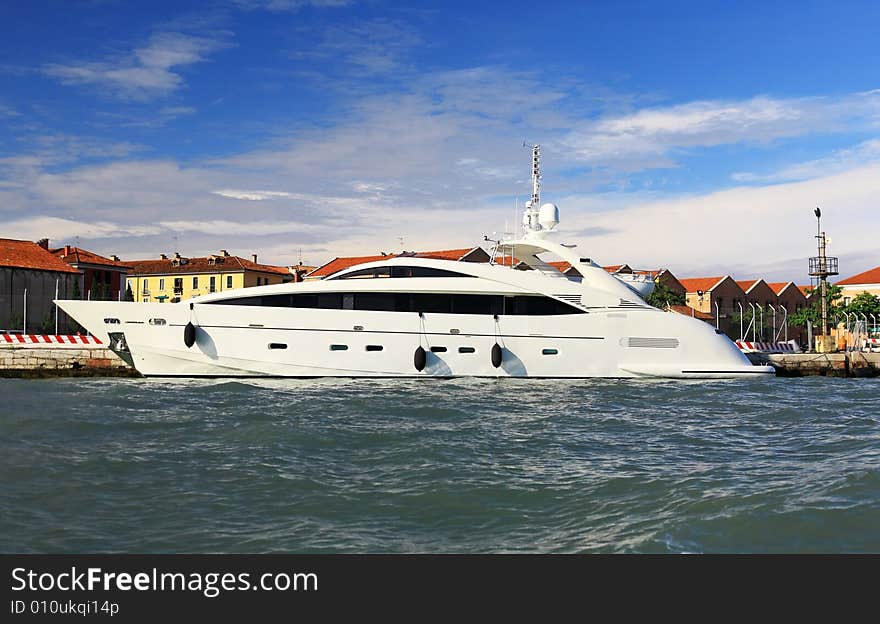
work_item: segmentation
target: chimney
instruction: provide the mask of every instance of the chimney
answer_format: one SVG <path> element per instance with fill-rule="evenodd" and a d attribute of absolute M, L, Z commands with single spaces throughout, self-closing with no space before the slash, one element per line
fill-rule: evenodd
<path fill-rule="evenodd" d="M 71 248 L 69 244 L 66 244 L 64 248 L 64 256 L 67 256 L 71 254 Z"/>
<path fill-rule="evenodd" d="M 181 258 L 181 256 L 179 252 L 175 252 L 174 257 L 175 259 L 180 260 Z"/>
<path fill-rule="evenodd" d="M 111 257 L 111 260 L 118 262 L 120 261 L 120 258 L 116 255 L 115 254 L 111 254 L 110 259 Z"/>
<path fill-rule="evenodd" d="M 257 254 L 252 254 L 251 259 L 252 257 L 252 262 L 256 264 L 257 262 Z"/>
<path fill-rule="evenodd" d="M 225 249 L 221 249 L 220 251 L 220 255 L 223 257 L 228 257 L 229 255 L 228 251 Z"/>
<path fill-rule="evenodd" d="M 164 253 L 160 253 L 160 259 L 165 260 L 167 259 L 167 255 Z"/>
<path fill-rule="evenodd" d="M 49 246 L 49 239 L 47 238 L 43 238 L 38 241 L 37 240 L 37 245 L 46 250 L 48 250 Z"/>

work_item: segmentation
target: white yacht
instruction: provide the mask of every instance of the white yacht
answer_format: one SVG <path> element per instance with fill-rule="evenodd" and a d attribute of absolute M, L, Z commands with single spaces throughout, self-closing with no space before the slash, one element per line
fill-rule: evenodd
<path fill-rule="evenodd" d="M 177 303 L 148 303 L 60 300 L 57 304 L 94 335 L 109 342 L 110 347 L 145 376 L 204 377 L 459 377 L 634 378 L 741 378 L 774 375 L 772 366 L 753 366 L 730 339 L 702 321 L 653 308 L 641 299 L 650 286 L 622 281 L 570 246 L 551 241 L 558 228 L 559 212 L 554 204 L 540 204 L 539 146 L 533 146 L 533 192 L 523 217 L 523 235 L 517 240 L 498 241 L 494 253 L 523 260 L 533 270 L 516 270 L 502 263 L 484 264 L 398 256 L 352 267 L 318 281 L 256 287 L 216 293 Z M 541 257 L 549 254 L 576 267 L 582 278 L 572 281 Z"/>

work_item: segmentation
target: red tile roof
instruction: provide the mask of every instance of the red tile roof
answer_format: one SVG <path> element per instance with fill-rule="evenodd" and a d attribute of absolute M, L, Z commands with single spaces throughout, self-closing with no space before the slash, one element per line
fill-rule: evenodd
<path fill-rule="evenodd" d="M 679 279 L 679 281 L 688 293 L 692 292 L 696 292 L 700 290 L 707 292 L 711 290 L 721 282 L 727 276 L 718 276 L 716 277 L 705 277 L 697 278 Z"/>
<path fill-rule="evenodd" d="M 837 282 L 836 285 L 852 285 L 875 284 L 880 284 L 880 266 L 874 268 Z"/>
<path fill-rule="evenodd" d="M 80 272 L 58 258 L 35 242 L 11 239 L 0 239 L 0 266 L 57 272 L 79 274 Z"/>
<path fill-rule="evenodd" d="M 669 307 L 670 311 L 687 316 L 692 316 L 704 320 L 715 320 L 715 317 L 711 314 L 702 312 L 694 309 L 686 305 L 671 305 Z"/>
<path fill-rule="evenodd" d="M 124 262 L 116 261 L 77 247 L 68 246 L 49 250 L 54 255 L 68 264 L 72 265 L 81 264 L 87 264 L 114 267 L 120 269 L 127 269 L 128 265 Z"/>
<path fill-rule="evenodd" d="M 515 266 L 523 265 L 527 266 L 522 260 L 508 256 L 500 257 L 502 256 L 496 256 L 493 261 L 495 265 L 506 266 Z"/>
<path fill-rule="evenodd" d="M 558 269 L 559 271 L 564 273 L 570 269 L 572 265 L 566 261 L 556 261 L 554 262 L 549 262 L 548 264 Z"/>
<path fill-rule="evenodd" d="M 737 280 L 736 282 L 744 292 L 748 293 L 751 290 L 758 286 L 759 283 L 762 282 L 767 283 L 761 277 L 756 279 L 742 280 Z"/>
<path fill-rule="evenodd" d="M 371 256 L 349 257 L 338 257 L 310 272 L 305 276 L 310 278 L 319 277 L 325 277 L 359 264 L 373 262 L 394 257 L 393 255 L 375 255 Z"/>
<path fill-rule="evenodd" d="M 312 271 L 305 276 L 311 278 L 325 277 L 359 264 L 379 261 L 385 259 L 397 257 L 412 257 L 456 261 L 460 260 L 478 248 L 473 247 L 457 249 L 416 252 L 405 252 L 401 254 L 396 254 L 350 257 L 338 257 Z"/>
<path fill-rule="evenodd" d="M 808 296 L 811 294 L 814 287 L 811 285 L 798 285 L 800 286 L 796 286 L 804 293 L 804 295 Z"/>
<path fill-rule="evenodd" d="M 211 264 L 209 257 L 184 258 L 185 263 L 174 266 L 174 258 L 141 260 L 135 260 L 124 263 L 130 267 L 129 276 L 147 275 L 204 273 L 223 272 L 241 272 L 247 270 L 257 272 L 284 275 L 290 275 L 289 268 L 255 263 L 250 260 L 236 256 L 219 256 L 214 256 L 215 262 Z"/>
<path fill-rule="evenodd" d="M 439 259 L 458 261 L 476 249 L 472 247 L 471 248 L 467 248 L 447 250 L 416 252 L 416 257 L 424 258 Z"/>
<path fill-rule="evenodd" d="M 782 293 L 790 285 L 795 285 L 790 281 L 788 282 L 778 282 L 768 283 L 768 286 L 778 295 Z"/>

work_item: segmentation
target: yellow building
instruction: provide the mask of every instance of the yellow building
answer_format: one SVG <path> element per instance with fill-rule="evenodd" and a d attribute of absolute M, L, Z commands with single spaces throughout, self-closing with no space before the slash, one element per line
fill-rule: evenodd
<path fill-rule="evenodd" d="M 125 263 L 130 267 L 127 281 L 136 302 L 164 302 L 184 300 L 206 294 L 238 288 L 275 284 L 292 281 L 296 278 L 289 268 L 257 263 L 257 254 L 252 255 L 251 260 L 231 255 L 224 249 L 218 254 L 205 257 L 187 258 L 176 254 L 170 259 L 163 253 L 159 259 L 130 261 Z"/>
<path fill-rule="evenodd" d="M 847 305 L 859 294 L 863 292 L 867 292 L 876 296 L 880 297 L 880 267 L 876 267 L 869 270 L 838 282 L 835 284 L 841 287 L 842 291 L 843 303 Z"/>

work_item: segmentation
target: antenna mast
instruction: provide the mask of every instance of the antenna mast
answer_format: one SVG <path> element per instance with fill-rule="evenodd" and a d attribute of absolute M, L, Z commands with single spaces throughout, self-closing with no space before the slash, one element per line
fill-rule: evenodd
<path fill-rule="evenodd" d="M 531 201 L 532 203 L 532 207 L 536 207 L 540 206 L 540 180 L 541 176 L 540 171 L 540 145 L 532 145 L 532 175 L 533 189 Z"/>
<path fill-rule="evenodd" d="M 541 229 L 538 222 L 540 203 L 540 145 L 537 144 L 530 146 L 524 142 L 523 147 L 531 147 L 532 153 L 532 180 L 533 188 L 531 198 L 526 203 L 522 221 L 523 230 L 525 234 L 536 232 Z"/>

